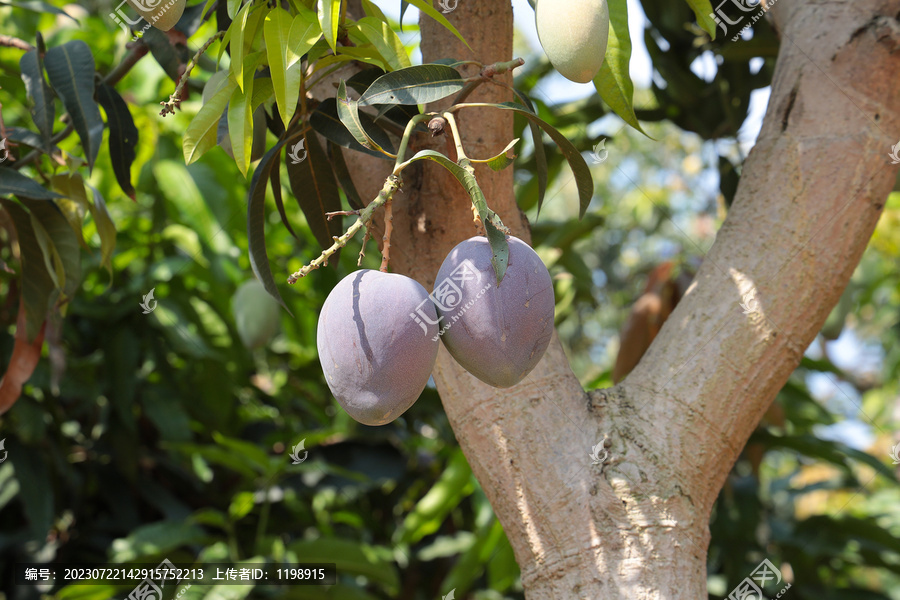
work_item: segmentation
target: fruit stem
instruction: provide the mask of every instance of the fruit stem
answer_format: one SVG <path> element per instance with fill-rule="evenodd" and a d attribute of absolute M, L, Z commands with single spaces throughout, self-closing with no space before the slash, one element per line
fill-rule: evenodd
<path fill-rule="evenodd" d="M 454 116 L 451 112 L 443 112 L 442 117 L 447 120 L 450 126 L 456 148 L 457 156 L 457 163 L 465 168 L 468 164 L 469 160 L 464 150 L 461 137 L 457 123 Z M 466 164 L 462 164 L 464 160 Z"/>
<path fill-rule="evenodd" d="M 381 272 L 387 273 L 390 258 L 390 254 L 392 226 L 392 203 L 389 198 L 385 204 L 385 214 L 384 218 L 385 226 L 383 238 L 382 253 L 382 261 L 380 269 Z"/>
<path fill-rule="evenodd" d="M 397 154 L 392 175 L 399 176 L 412 135 L 413 129 L 420 123 L 424 121 L 430 121 L 437 113 L 426 113 L 414 116 L 407 124 L 403 134 Z"/>
<path fill-rule="evenodd" d="M 361 229 L 367 228 L 376 210 L 390 201 L 393 195 L 400 187 L 402 182 L 400 177 L 392 173 L 387 179 L 382 189 L 374 200 L 360 212 L 360 216 L 354 224 L 340 237 L 335 236 L 333 245 L 322 252 L 319 257 L 289 276 L 287 282 L 292 285 L 312 271 L 326 264 L 329 258 L 348 243 Z"/>

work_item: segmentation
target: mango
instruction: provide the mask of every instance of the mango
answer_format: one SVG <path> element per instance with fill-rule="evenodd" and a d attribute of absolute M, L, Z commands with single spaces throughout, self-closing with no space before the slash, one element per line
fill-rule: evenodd
<path fill-rule="evenodd" d="M 609 31 L 609 12 L 606 0 L 538 0 L 535 10 L 536 25 L 540 42 L 553 67 L 566 78 L 577 83 L 587 83 L 593 80 L 601 68 L 607 48 Z"/>

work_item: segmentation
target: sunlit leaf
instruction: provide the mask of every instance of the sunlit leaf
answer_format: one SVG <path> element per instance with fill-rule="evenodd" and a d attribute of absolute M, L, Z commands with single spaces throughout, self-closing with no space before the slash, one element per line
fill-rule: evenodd
<path fill-rule="evenodd" d="M 429 0 L 409 0 L 408 3 L 414 6 L 424 13 L 437 21 L 452 33 L 469 48 L 471 48 L 467 42 L 457 29 L 448 21 L 444 15 L 439 12 L 434 8 Z"/>
<path fill-rule="evenodd" d="M 695 14 L 697 21 L 701 28 L 709 34 L 713 40 L 716 36 L 716 22 L 713 16 L 713 9 L 710 0 L 686 0 L 688 4 Z"/>
<path fill-rule="evenodd" d="M 355 22 L 360 32 L 378 51 L 385 60 L 388 67 L 393 70 L 397 70 L 412 66 L 402 42 L 388 24 L 375 17 L 365 17 Z"/>
<path fill-rule="evenodd" d="M 201 156 L 217 144 L 217 130 L 219 120 L 237 85 L 232 77 L 228 77 L 222 85 L 202 107 L 185 130 L 183 141 L 184 160 L 188 164 L 195 162 Z"/>
<path fill-rule="evenodd" d="M 360 106 L 379 104 L 422 104 L 436 101 L 459 92 L 465 85 L 460 74 L 454 69 L 446 65 L 426 64 L 406 68 L 386 74 L 378 78 L 359 99 Z"/>
<path fill-rule="evenodd" d="M 340 0 L 319 0 L 318 5 L 318 19 L 325 39 L 332 50 L 337 52 L 337 35 L 339 26 L 341 6 Z"/>

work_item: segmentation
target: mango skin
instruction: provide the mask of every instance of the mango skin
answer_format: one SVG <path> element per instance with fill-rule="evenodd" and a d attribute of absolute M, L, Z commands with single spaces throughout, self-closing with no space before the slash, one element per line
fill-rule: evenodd
<path fill-rule="evenodd" d="M 607 48 L 609 31 L 609 12 L 606 0 L 538 0 L 535 11 L 537 31 L 540 42 L 553 67 L 566 78 L 577 83 L 588 83 L 597 75 L 602 65 Z"/>
<path fill-rule="evenodd" d="M 183 13 L 186 5 L 186 0 L 128 0 L 128 4 L 133 8 L 149 23 L 158 29 L 163 31 L 167 31 L 176 25 Z"/>
<path fill-rule="evenodd" d="M 232 299 L 232 310 L 234 314 L 236 327 L 240 338 L 245 347 L 251 350 L 267 345 L 279 330 L 281 314 L 279 304 L 265 289 L 262 283 L 254 279 L 245 282 L 239 287 Z"/>
<path fill-rule="evenodd" d="M 491 263 L 492 252 L 486 237 L 477 236 L 460 243 L 448 254 L 437 275 L 433 296 L 441 321 L 442 341 L 454 359 L 470 373 L 484 382 L 499 388 L 511 387 L 526 377 L 540 361 L 546 351 L 554 330 L 555 299 L 550 274 L 538 255 L 524 241 L 511 236 L 507 237 L 510 253 L 507 271 L 499 286 Z M 457 296 L 444 294 L 449 278 L 462 293 Z M 461 278 L 459 269 L 468 260 L 474 276 Z"/>
<path fill-rule="evenodd" d="M 374 426 L 387 424 L 396 419 L 412 406 L 422 393 L 431 375 L 439 348 L 436 312 L 426 290 L 417 282 L 405 276 L 365 269 L 356 271 L 342 279 L 329 294 L 320 313 L 317 328 L 317 346 L 321 365 L 331 392 L 347 413 L 358 422 Z M 428 319 L 419 319 L 424 328 L 411 316 L 421 309 Z"/>

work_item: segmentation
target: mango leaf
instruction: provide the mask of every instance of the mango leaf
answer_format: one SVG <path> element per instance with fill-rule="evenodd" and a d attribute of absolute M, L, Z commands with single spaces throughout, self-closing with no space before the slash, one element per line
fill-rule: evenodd
<path fill-rule="evenodd" d="M 87 44 L 80 40 L 73 40 L 62 45 L 48 49 L 44 61 L 50 84 L 61 99 L 72 120 L 72 124 L 82 143 L 89 168 L 92 169 L 101 145 L 104 127 L 99 108 L 94 99 L 94 78 L 95 68 L 94 59 Z"/>
<path fill-rule="evenodd" d="M 509 255 L 508 243 L 505 236 L 510 232 L 503 224 L 498 215 L 488 207 L 483 193 L 478 185 L 473 172 L 454 162 L 442 154 L 432 150 L 424 150 L 419 152 L 402 165 L 406 165 L 416 161 L 425 159 L 434 161 L 443 166 L 454 175 L 467 191 L 484 225 L 488 240 L 491 246 L 492 252 L 491 262 L 499 285 L 503 278 L 508 265 Z"/>
<path fill-rule="evenodd" d="M 322 247 L 327 248 L 333 244 L 332 236 L 340 236 L 343 231 L 341 219 L 328 220 L 325 213 L 341 211 L 340 197 L 333 171 L 326 155 L 314 131 L 307 131 L 304 135 L 307 158 L 297 164 L 293 159 L 287 161 L 287 168 L 291 189 L 306 218 L 312 232 Z M 333 260 L 337 261 L 337 254 Z"/>
<path fill-rule="evenodd" d="M 101 84 L 98 89 L 98 99 L 107 116 L 107 124 L 109 128 L 109 145 L 110 157 L 115 177 L 122 191 L 135 201 L 135 190 L 131 182 L 130 169 L 136 157 L 135 149 L 138 142 L 139 135 L 131 114 L 126 103 L 114 88 L 105 84 Z"/>
<path fill-rule="evenodd" d="M 376 79 L 359 100 L 359 106 L 379 104 L 407 104 L 412 105 L 428 103 L 441 99 L 459 92 L 465 85 L 460 74 L 450 66 L 435 64 L 426 64 L 406 68 L 386 74 Z"/>
<path fill-rule="evenodd" d="M 514 162 L 515 156 L 509 158 L 508 153 L 520 139 L 516 138 L 508 144 L 502 152 L 491 158 L 480 160 L 472 159 L 471 162 L 476 163 L 481 163 L 485 164 L 494 171 L 502 171 Z"/>
<path fill-rule="evenodd" d="M 319 38 L 320 32 L 318 24 L 314 19 L 310 20 L 309 14 L 302 12 L 293 17 L 284 9 L 276 8 L 267 15 L 264 28 L 267 56 L 277 105 L 283 123 L 289 123 L 295 112 L 299 96 L 300 83 L 303 75 L 301 58 Z"/>
<path fill-rule="evenodd" d="M 52 202 L 37 200 L 23 200 L 31 215 L 32 224 L 36 233 L 42 228 L 48 237 L 46 245 L 42 244 L 42 250 L 45 250 L 45 261 L 49 250 L 58 273 L 59 288 L 63 295 L 59 302 L 67 302 L 73 298 L 78 289 L 81 279 L 81 264 L 78 239 L 65 217 L 56 205 Z"/>
<path fill-rule="evenodd" d="M 251 109 L 255 66 L 251 68 L 247 64 L 243 70 L 244 80 L 243 85 L 234 90 L 228 105 L 227 116 L 228 128 L 234 160 L 242 174 L 246 177 L 250 162 L 253 137 L 253 114 Z M 255 65 L 258 61 L 247 55 L 246 61 Z M 258 59 L 261 53 L 254 53 Z"/>
<path fill-rule="evenodd" d="M 539 217 L 542 204 L 548 184 L 548 165 L 541 130 L 537 123 L 529 119 L 528 124 L 531 132 L 534 149 L 534 156 L 537 169 L 538 198 L 537 201 L 537 216 Z M 514 88 L 515 93 L 526 107 L 533 113 L 537 114 L 533 104 L 526 94 Z"/>
<path fill-rule="evenodd" d="M 407 4 L 411 4 L 426 14 L 440 23 L 452 33 L 469 48 L 471 49 L 467 42 L 455 27 L 439 12 L 434 8 L 429 0 L 409 0 Z"/>
<path fill-rule="evenodd" d="M 80 22 L 63 10 L 48 3 L 40 0 L 4 0 L 0 2 L 0 6 L 11 6 L 37 13 L 49 13 L 67 17 L 80 26 Z"/>
<path fill-rule="evenodd" d="M 398 573 L 392 561 L 382 558 L 385 552 L 379 552 L 374 548 L 355 540 L 336 538 L 320 538 L 316 540 L 304 540 L 291 543 L 287 549 L 296 554 L 298 562 L 312 562 L 335 563 L 337 572 L 348 575 L 360 575 L 382 586 L 389 595 L 394 596 L 399 592 L 400 581 Z"/>
<path fill-rule="evenodd" d="M 112 542 L 109 558 L 112 563 L 134 562 L 138 559 L 156 556 L 167 553 L 184 545 L 195 544 L 205 541 L 207 536 L 203 529 L 198 526 L 182 521 L 169 520 L 143 525 L 135 529 L 126 537 L 117 539 Z"/>
<path fill-rule="evenodd" d="M 389 24 L 375 17 L 364 17 L 355 23 L 364 38 L 376 48 L 385 61 L 387 67 L 393 70 L 411 67 L 411 63 L 402 42 L 395 32 L 390 28 Z"/>
<path fill-rule="evenodd" d="M 318 18 L 325 40 L 333 51 L 337 52 L 337 36 L 340 18 L 341 4 L 340 0 L 319 0 L 318 5 Z"/>
<path fill-rule="evenodd" d="M 646 136 L 635 115 L 633 104 L 633 84 L 630 78 L 629 65 L 631 54 L 631 42 L 628 28 L 627 5 L 626 0 L 611 0 L 608 4 L 610 19 L 610 26 L 608 43 L 604 61 L 599 72 L 593 80 L 594 85 L 604 102 L 627 123 Z"/>
<path fill-rule="evenodd" d="M 339 85 L 336 101 L 336 106 L 338 115 L 341 121 L 357 142 L 364 147 L 383 153 L 387 152 L 368 134 L 363 126 L 358 103 L 347 98 L 345 82 L 342 80 Z"/>
<path fill-rule="evenodd" d="M 341 188 L 344 192 L 349 204 L 352 209 L 357 210 L 364 208 L 364 205 L 354 184 L 349 169 L 343 156 L 342 150 L 335 144 L 329 141 L 328 146 L 329 154 L 336 178 Z"/>
<path fill-rule="evenodd" d="M 583 217 L 589 205 L 593 195 L 593 180 L 590 170 L 581 154 L 567 138 L 554 128 L 525 107 L 516 103 L 509 102 L 500 104 L 472 103 L 460 105 L 462 107 L 491 107 L 506 110 L 511 110 L 526 117 L 530 121 L 540 126 L 551 138 L 557 144 L 573 171 L 579 196 L 580 209 L 579 218 Z"/>
<path fill-rule="evenodd" d="M 43 187 L 33 180 L 12 169 L 6 168 L 0 168 L 0 196 L 16 195 L 22 197 L 47 200 L 61 197 L 60 195 Z"/>
<path fill-rule="evenodd" d="M 272 274 L 266 249 L 265 230 L 265 205 L 266 191 L 271 175 L 272 168 L 280 168 L 280 155 L 282 147 L 291 139 L 286 137 L 280 141 L 263 156 L 255 170 L 248 191 L 248 215 L 247 220 L 249 257 L 253 272 L 264 286 L 267 292 L 274 298 L 290 313 L 277 288 Z"/>
<path fill-rule="evenodd" d="M 243 0 L 227 0 L 227 14 L 229 18 L 233 20 L 238 11 L 242 4 Z"/>
<path fill-rule="evenodd" d="M 169 78 L 173 81 L 177 81 L 180 75 L 179 70 L 183 63 L 176 48 L 169 37 L 166 33 L 153 27 L 149 27 L 144 33 L 141 39 L 146 46 L 150 49 L 151 54 Z"/>
<path fill-rule="evenodd" d="M 36 49 L 25 53 L 20 60 L 21 77 L 24 82 L 28 99 L 31 104 L 30 110 L 32 118 L 40 133 L 45 152 L 50 153 L 52 144 L 51 138 L 55 116 L 55 97 L 53 91 L 45 81 L 42 62 Z"/>
<path fill-rule="evenodd" d="M 230 28 L 232 32 L 230 44 L 231 64 L 231 70 L 238 87 L 243 91 L 246 80 L 244 76 L 244 69 L 250 64 L 245 61 L 245 55 L 252 43 L 261 20 L 266 11 L 260 9 L 252 11 L 253 3 L 248 3 L 243 7 Z"/>
<path fill-rule="evenodd" d="M 206 152 L 217 144 L 217 130 L 219 120 L 237 84 L 232 77 L 228 77 L 222 85 L 206 103 L 202 106 L 185 131 L 183 139 L 183 150 L 185 162 L 190 165 Z"/>
<path fill-rule="evenodd" d="M 694 12 L 700 27 L 710 35 L 711 39 L 715 40 L 716 34 L 716 22 L 713 16 L 713 9 L 710 0 L 686 0 L 688 4 Z"/>
<path fill-rule="evenodd" d="M 113 274 L 111 260 L 116 244 L 116 229 L 106 206 L 104 199 L 98 190 L 92 186 L 88 185 L 93 195 L 93 204 L 88 205 L 100 239 L 101 245 L 101 265 L 106 267 L 112 279 Z"/>
<path fill-rule="evenodd" d="M 283 200 L 283 194 L 280 177 L 281 173 L 280 167 L 271 169 L 269 177 L 272 188 L 274 199 L 282 222 L 286 228 L 295 239 L 299 240 L 299 238 L 291 226 L 286 213 Z"/>
<path fill-rule="evenodd" d="M 10 215 L 15 227 L 21 254 L 21 283 L 26 315 L 26 335 L 29 342 L 34 340 L 46 318 L 51 295 L 54 290 L 54 283 L 44 264 L 44 258 L 33 229 L 29 213 L 19 203 L 0 198 L 0 202 Z"/>
<path fill-rule="evenodd" d="M 84 180 L 78 172 L 51 176 L 51 184 L 53 188 L 63 194 L 63 198 L 56 199 L 56 203 L 76 235 L 81 247 L 88 248 L 83 237 L 83 228 L 84 218 L 88 211 L 88 204 Z"/>
<path fill-rule="evenodd" d="M 405 518 L 403 523 L 395 532 L 394 541 L 401 543 L 414 543 L 437 531 L 451 510 L 457 506 L 463 498 L 471 494 L 474 488 L 471 484 L 472 472 L 461 450 L 456 449 L 449 460 L 443 473 Z"/>
<path fill-rule="evenodd" d="M 321 102 L 310 116 L 310 125 L 327 139 L 343 147 L 381 158 L 387 157 L 383 154 L 362 146 L 341 121 L 338 112 L 336 99 L 328 98 Z M 379 126 L 371 116 L 365 113 L 358 113 L 359 122 L 376 142 L 380 146 L 392 153 L 394 152 L 390 138 L 386 132 Z"/>

